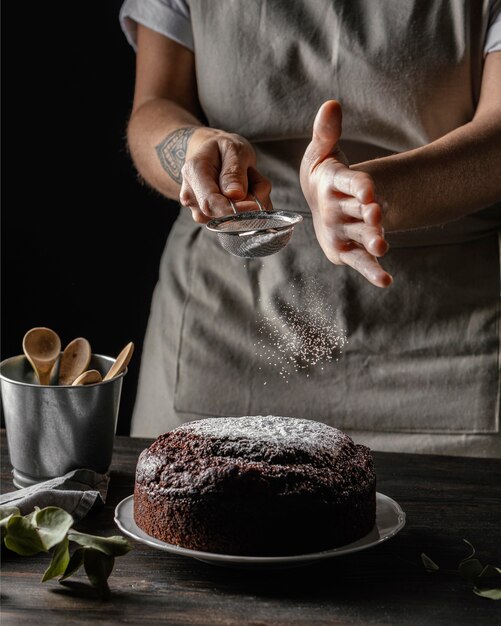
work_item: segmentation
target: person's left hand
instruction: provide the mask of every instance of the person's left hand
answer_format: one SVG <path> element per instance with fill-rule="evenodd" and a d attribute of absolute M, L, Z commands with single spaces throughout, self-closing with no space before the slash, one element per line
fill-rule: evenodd
<path fill-rule="evenodd" d="M 317 240 L 328 259 L 336 265 L 349 265 L 365 277 L 369 282 L 379 287 L 388 287 L 392 282 L 392 277 L 379 265 L 377 257 L 382 257 L 388 249 L 381 223 L 382 219 L 382 210 L 376 199 L 375 185 L 371 176 L 367 173 L 351 169 L 344 154 L 339 148 L 337 143 L 341 135 L 341 107 L 337 101 L 332 100 L 324 103 L 318 111 L 314 123 L 312 140 L 305 152 L 301 163 L 300 178 L 302 190 L 311 210 Z"/>

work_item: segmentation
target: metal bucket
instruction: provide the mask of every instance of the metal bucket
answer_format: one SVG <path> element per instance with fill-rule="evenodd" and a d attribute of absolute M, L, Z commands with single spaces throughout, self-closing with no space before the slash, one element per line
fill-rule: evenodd
<path fill-rule="evenodd" d="M 1 391 L 10 459 L 13 467 L 13 481 L 16 487 L 25 487 L 51 478 L 58 477 L 76 468 L 87 468 L 103 474 L 107 472 L 111 463 L 123 377 L 127 370 L 117 377 L 108 381 L 84 386 L 38 385 L 33 370 L 24 354 L 6 359 L 0 365 Z M 97 369 L 104 376 L 114 361 L 110 356 L 93 355 L 88 369 Z"/>

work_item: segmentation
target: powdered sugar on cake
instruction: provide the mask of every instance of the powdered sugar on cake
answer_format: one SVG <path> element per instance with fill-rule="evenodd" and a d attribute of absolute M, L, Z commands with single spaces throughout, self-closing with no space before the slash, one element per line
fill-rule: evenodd
<path fill-rule="evenodd" d="M 309 420 L 276 416 L 247 416 L 243 417 L 228 417 L 204 419 L 184 424 L 174 431 L 184 430 L 198 435 L 230 440 L 241 439 L 246 439 L 250 441 L 264 442 L 286 447 L 300 449 L 313 453 L 333 452 L 342 443 L 351 442 L 350 438 L 339 430 L 325 424 Z"/>
<path fill-rule="evenodd" d="M 214 418 L 187 423 L 158 437 L 140 456 L 137 467 L 134 495 L 134 520 L 143 531 L 163 541 L 192 549 L 227 554 L 252 555 L 303 554 L 350 543 L 367 534 L 375 523 L 375 474 L 369 448 L 353 443 L 350 437 L 338 430 L 319 422 L 283 417 L 250 417 Z"/>

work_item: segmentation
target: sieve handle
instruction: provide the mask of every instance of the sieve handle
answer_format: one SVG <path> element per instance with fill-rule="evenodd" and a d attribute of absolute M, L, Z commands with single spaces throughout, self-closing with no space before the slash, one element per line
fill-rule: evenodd
<path fill-rule="evenodd" d="M 259 208 L 259 210 L 264 212 L 265 210 L 262 205 L 258 199 L 255 195 L 252 195 L 253 198 L 255 202 Z"/>
<path fill-rule="evenodd" d="M 266 212 L 261 203 L 256 196 L 251 194 L 260 211 L 265 212 Z M 228 200 L 232 209 L 234 214 L 237 214 L 237 211 L 235 205 L 232 200 L 229 197 Z"/>

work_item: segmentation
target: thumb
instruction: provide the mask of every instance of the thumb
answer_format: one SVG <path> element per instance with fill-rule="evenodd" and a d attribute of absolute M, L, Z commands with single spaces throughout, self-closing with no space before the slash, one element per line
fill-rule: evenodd
<path fill-rule="evenodd" d="M 341 136 L 342 116 L 341 105 L 335 100 L 329 100 L 321 106 L 314 120 L 312 140 L 307 149 L 307 158 L 312 166 L 329 156 L 336 150 L 337 143 Z"/>

